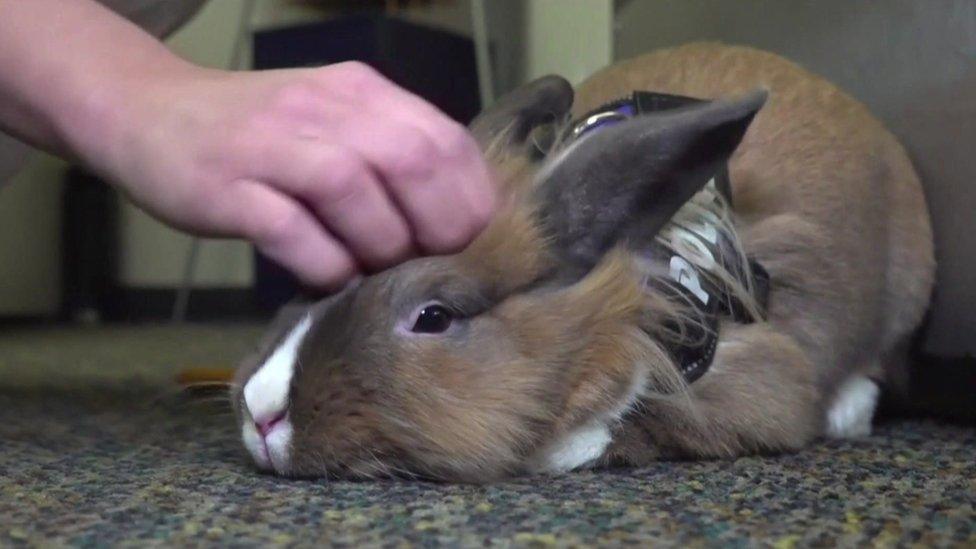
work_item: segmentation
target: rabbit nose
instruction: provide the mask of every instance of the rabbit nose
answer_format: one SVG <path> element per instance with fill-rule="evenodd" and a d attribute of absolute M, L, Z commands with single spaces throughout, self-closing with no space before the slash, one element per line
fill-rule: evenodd
<path fill-rule="evenodd" d="M 307 314 L 288 334 L 283 341 L 268 357 L 247 382 L 243 389 L 243 403 L 254 422 L 254 426 L 262 436 L 267 435 L 285 416 L 288 406 L 289 393 L 299 349 L 301 343 L 311 325 L 311 317 Z"/>
<path fill-rule="evenodd" d="M 282 410 L 269 415 L 262 416 L 254 419 L 255 425 L 262 437 L 266 437 L 280 421 L 284 419 L 286 415 L 286 410 Z"/>

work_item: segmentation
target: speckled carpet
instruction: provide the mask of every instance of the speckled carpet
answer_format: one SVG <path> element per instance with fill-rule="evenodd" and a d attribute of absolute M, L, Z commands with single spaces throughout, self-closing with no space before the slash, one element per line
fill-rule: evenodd
<path fill-rule="evenodd" d="M 578 473 L 556 478 L 534 478 L 490 486 L 445 485 L 403 481 L 363 482 L 287 481 L 255 473 L 241 454 L 226 406 L 187 398 L 174 389 L 173 375 L 180 367 L 232 364 L 259 332 L 252 325 L 78 329 L 2 329 L 0 346 L 0 546 L 206 545 L 327 544 L 339 546 L 550 546 L 582 545 L 773 546 L 976 546 L 976 430 L 924 422 L 905 422 L 883 426 L 871 438 L 854 442 L 826 442 L 797 455 L 698 463 L 664 463 L 644 469 Z"/>

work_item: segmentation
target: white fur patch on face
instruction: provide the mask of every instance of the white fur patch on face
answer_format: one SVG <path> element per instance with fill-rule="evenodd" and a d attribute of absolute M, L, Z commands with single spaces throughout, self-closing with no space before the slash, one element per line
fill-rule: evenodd
<path fill-rule="evenodd" d="M 265 470 L 271 470 L 271 465 L 270 458 L 263 440 L 261 436 L 258 432 L 254 423 L 250 421 L 244 421 L 242 427 L 242 437 L 244 445 L 260 469 Z"/>
<path fill-rule="evenodd" d="M 264 441 L 266 446 L 267 453 L 271 463 L 272 468 L 279 473 L 287 473 L 289 468 L 290 450 L 291 442 L 294 430 L 290 421 L 287 417 L 279 422 L 271 432 L 267 434 Z"/>
<path fill-rule="evenodd" d="M 289 333 L 283 341 L 245 385 L 243 393 L 246 406 L 251 418 L 258 423 L 263 423 L 272 419 L 284 412 L 288 405 L 288 393 L 296 364 L 299 347 L 311 325 L 311 315 L 306 315 Z"/>
<path fill-rule="evenodd" d="M 306 315 L 296 325 L 245 385 L 243 393 L 246 408 L 250 417 L 245 417 L 241 427 L 242 440 L 258 467 L 264 470 L 274 470 L 280 473 L 288 472 L 290 445 L 294 429 L 288 416 L 278 419 L 287 410 L 290 385 L 296 366 L 298 350 L 311 325 L 311 315 Z M 264 436 L 259 431 L 258 424 L 264 424 L 276 420 L 270 427 L 264 428 Z"/>
<path fill-rule="evenodd" d="M 880 392 L 878 386 L 866 376 L 856 375 L 850 377 L 841 385 L 827 414 L 827 436 L 834 438 L 856 438 L 870 435 L 872 426 L 872 420 Z"/>

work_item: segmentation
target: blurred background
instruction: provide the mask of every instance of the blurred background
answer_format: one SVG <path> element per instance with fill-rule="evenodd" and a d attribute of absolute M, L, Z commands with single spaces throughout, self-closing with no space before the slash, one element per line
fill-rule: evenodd
<path fill-rule="evenodd" d="M 976 286 L 969 283 L 976 237 L 971 229 L 976 203 L 976 158 L 970 152 L 976 131 L 976 3 L 969 0 L 890 0 L 885 2 L 737 0 L 433 0 L 427 1 L 167 0 L 128 2 L 133 17 L 147 17 L 148 4 L 165 6 L 157 25 L 177 28 L 166 40 L 177 53 L 202 65 L 234 69 L 318 65 L 350 59 L 366 60 L 400 84 L 426 97 L 459 121 L 466 122 L 485 104 L 530 78 L 554 71 L 576 83 L 601 66 L 651 49 L 701 39 L 747 44 L 779 52 L 834 81 L 870 106 L 905 143 L 925 182 L 935 221 L 940 264 L 939 287 L 925 342 L 928 351 L 944 355 L 974 354 L 976 345 L 969 335 L 976 326 Z M 37 153 L 0 193 L 0 321 L 136 322 L 265 319 L 290 292 L 286 277 L 261 259 L 242 241 L 196 240 L 168 229 L 128 204 L 97 180 L 52 157 Z"/>

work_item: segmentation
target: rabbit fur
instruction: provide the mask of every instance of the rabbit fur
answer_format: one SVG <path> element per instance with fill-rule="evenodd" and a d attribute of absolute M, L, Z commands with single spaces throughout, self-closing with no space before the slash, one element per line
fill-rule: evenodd
<path fill-rule="evenodd" d="M 240 365 L 232 395 L 244 443 L 260 467 L 288 476 L 372 477 L 394 475 L 481 482 L 517 475 L 611 465 L 639 465 L 664 458 L 715 458 L 798 450 L 820 437 L 867 435 L 880 384 L 904 366 L 907 342 L 927 308 L 934 277 L 932 234 L 925 199 L 916 173 L 900 144 L 861 104 L 825 80 L 774 54 L 743 47 L 698 43 L 651 53 L 604 68 L 573 90 L 559 77 L 542 78 L 502 99 L 471 124 L 490 161 L 505 204 L 490 226 L 460 254 L 421 258 L 357 280 L 337 294 L 285 307 L 257 351 Z M 675 210 L 698 192 L 716 167 L 728 163 L 734 211 L 727 212 L 742 253 L 758 261 L 770 275 L 770 288 L 764 317 L 748 324 L 722 320 L 716 354 L 704 377 L 684 383 L 665 344 L 683 307 L 649 289 L 655 261 L 644 252 Z M 636 89 L 716 100 L 675 113 L 642 117 L 573 143 L 554 142 L 545 158 L 532 157 L 538 136 Z M 440 333 L 415 333 L 419 318 L 434 305 L 449 314 L 450 326 Z M 264 434 L 257 424 L 273 416 L 277 419 Z"/>

